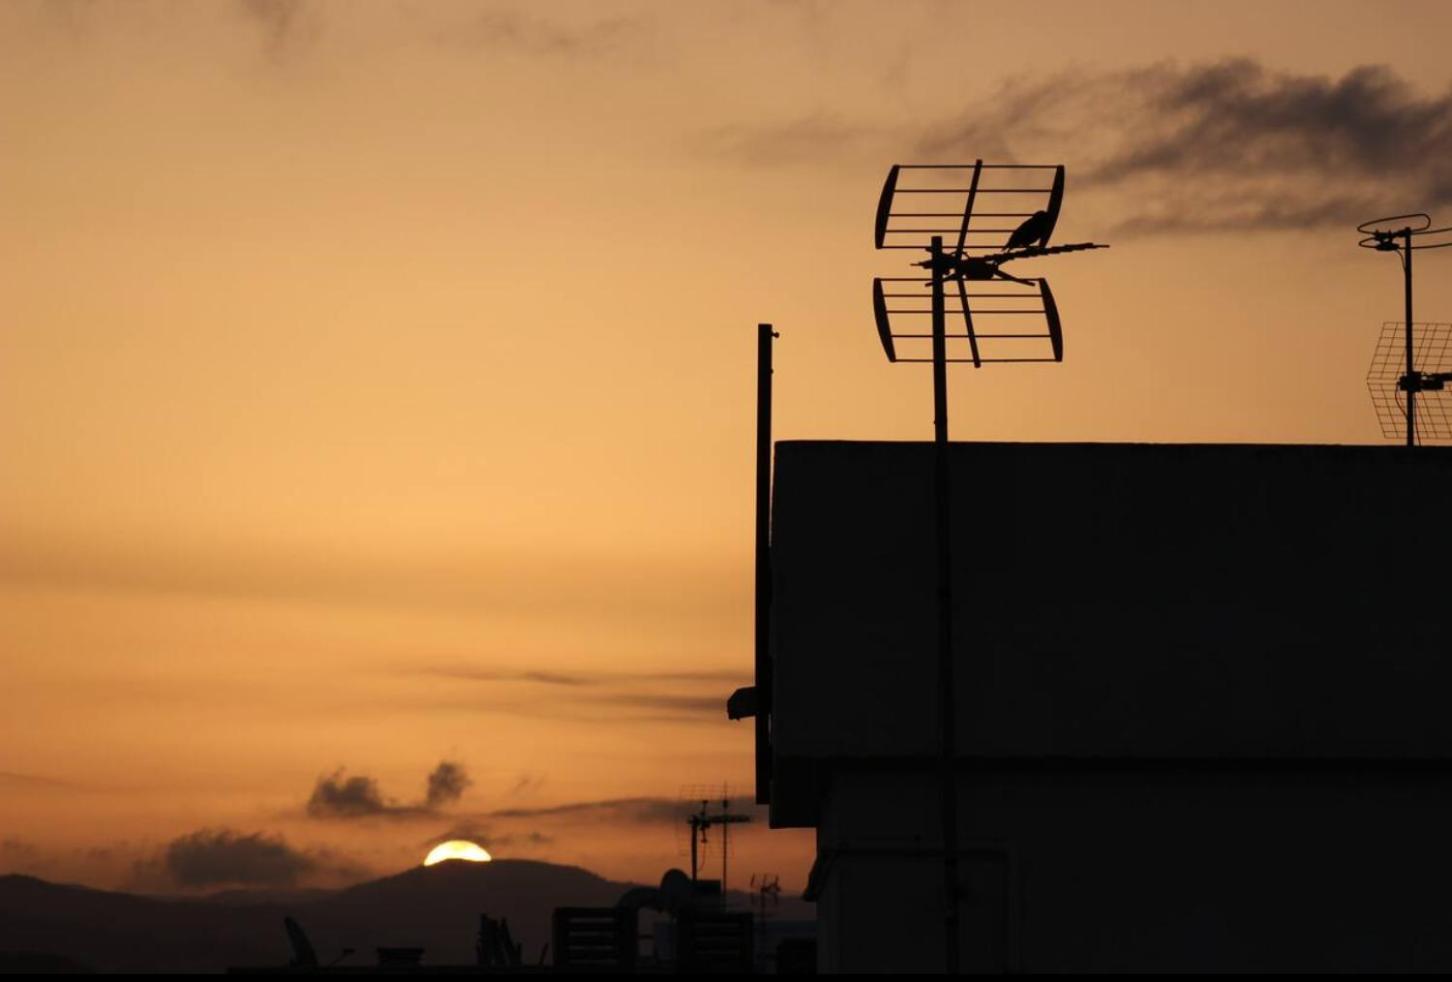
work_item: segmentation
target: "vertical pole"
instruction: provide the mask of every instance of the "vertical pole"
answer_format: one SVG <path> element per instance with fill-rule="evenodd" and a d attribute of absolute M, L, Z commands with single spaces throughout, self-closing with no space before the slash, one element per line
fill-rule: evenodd
<path fill-rule="evenodd" d="M 1403 229 L 1404 241 L 1405 307 L 1406 384 L 1407 426 L 1406 445 L 1410 447 L 1415 446 L 1415 411 L 1418 380 L 1415 374 L 1413 328 L 1412 260 L 1413 254 L 1413 236 L 1411 228 Z"/>
<path fill-rule="evenodd" d="M 693 815 L 689 821 L 691 832 L 691 880 L 693 884 L 697 881 L 698 873 L 698 848 L 697 839 L 700 829 L 697 818 Z"/>
<path fill-rule="evenodd" d="M 769 644 L 771 592 L 770 532 L 773 340 L 775 335 L 770 324 L 758 324 L 757 365 L 757 417 L 755 499 L 755 680 L 756 708 L 754 717 L 756 778 L 755 800 L 759 804 L 769 804 L 772 762 L 772 750 L 770 740 L 770 715 L 772 707 L 773 675 Z"/>
<path fill-rule="evenodd" d="M 934 529 L 937 565 L 938 671 L 941 801 L 944 889 L 945 972 L 957 975 L 960 963 L 959 938 L 958 835 L 956 769 L 956 695 L 952 646 L 950 487 L 946 367 L 946 328 L 942 237 L 934 235 L 931 244 L 933 386 L 934 390 Z"/>
<path fill-rule="evenodd" d="M 729 810 L 729 799 L 723 798 L 722 821 L 721 825 L 722 853 L 722 868 L 721 889 L 723 900 L 726 895 L 728 851 L 729 822 L 726 817 Z"/>

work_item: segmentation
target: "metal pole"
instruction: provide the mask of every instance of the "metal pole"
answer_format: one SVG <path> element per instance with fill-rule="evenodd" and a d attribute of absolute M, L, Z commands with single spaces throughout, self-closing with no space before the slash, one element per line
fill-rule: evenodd
<path fill-rule="evenodd" d="M 946 372 L 946 324 L 943 275 L 943 245 L 941 236 L 933 236 L 931 243 L 934 421 L 934 489 L 938 624 L 938 679 L 941 783 L 941 812 L 944 858 L 944 929 L 945 971 L 951 975 L 959 972 L 959 912 L 955 710 L 956 706 L 952 639 L 949 445 Z"/>
<path fill-rule="evenodd" d="M 770 533 L 773 340 L 775 335 L 770 324 L 758 325 L 755 553 L 755 707 L 756 802 L 760 804 L 769 804 L 772 761 L 769 720 L 772 704 L 773 673 L 769 647 L 771 588 Z"/>
<path fill-rule="evenodd" d="M 1412 274 L 1413 236 L 1410 227 L 1403 230 L 1404 239 L 1405 307 L 1406 380 L 1407 426 L 1407 447 L 1415 446 L 1415 413 L 1417 380 L 1415 375 L 1413 329 L 1413 307 Z"/>
<path fill-rule="evenodd" d="M 698 873 L 698 852 L 697 837 L 699 833 L 699 827 L 696 817 L 692 816 L 689 822 L 691 830 L 691 880 L 693 884 L 697 881 Z"/>
<path fill-rule="evenodd" d="M 728 849 L 729 822 L 724 820 L 729 808 L 729 800 L 723 797 L 723 820 L 721 824 L 722 856 L 722 868 L 721 889 L 723 900 L 726 896 Z"/>

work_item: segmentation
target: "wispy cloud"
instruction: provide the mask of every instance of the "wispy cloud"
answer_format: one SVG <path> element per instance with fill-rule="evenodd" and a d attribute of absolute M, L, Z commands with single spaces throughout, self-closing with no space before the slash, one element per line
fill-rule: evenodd
<path fill-rule="evenodd" d="M 476 820 L 467 820 L 451 826 L 425 840 L 422 845 L 427 848 L 452 840 L 462 840 L 474 842 L 486 848 L 500 848 L 525 849 L 531 847 L 541 847 L 553 844 L 556 840 L 555 836 L 534 830 L 499 832 L 490 824 Z"/>
<path fill-rule="evenodd" d="M 14 868 L 34 861 L 39 855 L 39 850 L 34 844 L 14 836 L 0 839 L 0 863 L 4 863 L 7 868 Z"/>
<path fill-rule="evenodd" d="M 630 720 L 636 722 L 724 722 L 724 703 L 730 687 L 749 681 L 749 668 L 736 671 L 714 669 L 602 672 L 566 672 L 458 665 L 399 668 L 398 673 L 415 677 L 444 679 L 481 685 L 451 688 L 445 693 L 426 696 L 433 705 L 553 719 L 594 720 Z"/>
<path fill-rule="evenodd" d="M 496 5 L 470 15 L 467 19 L 451 25 L 439 38 L 453 47 L 512 52 L 535 56 L 555 56 L 567 58 L 601 55 L 618 51 L 639 37 L 646 23 L 638 17 L 613 16 L 572 24 L 553 19 L 540 13 L 541 8 L 530 6 L 501 7 Z"/>
<path fill-rule="evenodd" d="M 1200 64 L 1161 63 L 1114 71 L 1075 70 L 1005 79 L 988 95 L 947 118 L 912 126 L 818 114 L 703 131 L 697 141 L 710 156 L 743 166 L 774 166 L 828 162 L 848 154 L 859 159 L 1038 161 L 1067 163 L 1078 203 L 1092 198 L 1096 210 L 1112 219 L 1105 231 L 1139 235 L 1311 228 L 1355 224 L 1381 214 L 1434 208 L 1452 203 L 1452 92 L 1422 93 L 1388 66 L 1362 65 L 1337 76 L 1284 73 L 1247 57 Z"/>
<path fill-rule="evenodd" d="M 536 791 L 544 785 L 544 776 L 528 772 L 524 772 L 519 775 L 509 792 L 512 795 L 519 795 Z"/>
<path fill-rule="evenodd" d="M 722 694 L 698 695 L 635 693 L 609 693 L 598 696 L 595 701 L 601 704 L 682 714 L 692 716 L 699 715 L 708 716 L 718 723 L 725 718 L 725 698 Z"/>
<path fill-rule="evenodd" d="M 37 789 L 42 788 L 50 788 L 60 790 L 81 790 L 83 786 L 76 783 L 44 776 L 18 772 L 0 771 L 0 787 L 27 788 Z"/>
<path fill-rule="evenodd" d="M 275 55 L 280 54 L 289 46 L 298 42 L 301 35 L 307 36 L 316 31 L 316 21 L 304 15 L 310 13 L 306 0 L 238 0 L 238 7 L 245 16 L 260 32 L 269 51 Z"/>
<path fill-rule="evenodd" d="M 687 815 L 700 807 L 700 801 L 684 797 L 636 796 L 577 801 L 535 806 L 511 806 L 457 816 L 453 822 L 421 843 L 427 847 L 449 840 L 460 839 L 476 842 L 488 848 L 498 847 L 523 848 L 547 846 L 577 829 L 598 827 L 673 826 L 683 823 Z M 730 799 L 730 809 L 764 819 L 764 811 L 745 799 Z M 719 802 L 713 799 L 711 805 L 713 811 Z"/>
<path fill-rule="evenodd" d="M 488 682 L 528 682 L 569 687 L 595 687 L 627 684 L 662 683 L 728 682 L 739 680 L 744 672 L 722 669 L 638 671 L 634 672 L 564 672 L 481 667 L 462 665 L 435 665 L 422 667 L 408 667 L 400 669 L 403 674 Z"/>
<path fill-rule="evenodd" d="M 542 807 L 501 809 L 486 813 L 486 817 L 494 819 L 587 818 L 615 823 L 623 822 L 649 824 L 674 822 L 682 812 L 682 803 L 672 799 L 656 797 L 632 797 L 568 803 Z"/>
<path fill-rule="evenodd" d="M 1121 231 L 1146 234 L 1188 231 L 1234 231 L 1343 225 L 1374 217 L 1377 213 L 1443 205 L 1452 200 L 1452 93 L 1427 97 L 1385 66 L 1361 66 L 1336 77 L 1278 72 L 1247 58 L 1193 66 L 1162 64 L 1115 72 L 1069 72 L 1036 82 L 1006 81 L 989 101 L 922 135 L 917 148 L 925 158 L 986 154 L 1016 159 L 1073 157 L 1078 187 L 1114 194 L 1122 206 Z"/>
<path fill-rule="evenodd" d="M 505 808 L 486 813 L 481 817 L 497 820 L 524 819 L 589 819 L 614 823 L 655 824 L 672 824 L 683 820 L 685 816 L 699 807 L 700 802 L 694 799 L 644 796 L 572 802 L 548 806 Z M 764 814 L 759 807 L 745 799 L 728 799 L 728 807 L 734 812 L 744 811 L 755 816 Z M 713 808 L 720 802 L 717 798 L 711 802 Z"/>
<path fill-rule="evenodd" d="M 467 681 L 494 682 L 527 682 L 550 686 L 578 687 L 595 684 L 598 680 L 584 675 L 538 670 L 521 670 L 455 667 L 445 666 L 419 669 L 404 669 L 401 674 L 428 676 Z"/>
<path fill-rule="evenodd" d="M 883 130 L 870 125 L 850 122 L 839 115 L 817 112 L 787 120 L 754 124 L 731 124 L 707 129 L 696 136 L 697 148 L 705 155 L 748 166 L 774 166 L 807 163 L 870 150 L 883 143 Z"/>

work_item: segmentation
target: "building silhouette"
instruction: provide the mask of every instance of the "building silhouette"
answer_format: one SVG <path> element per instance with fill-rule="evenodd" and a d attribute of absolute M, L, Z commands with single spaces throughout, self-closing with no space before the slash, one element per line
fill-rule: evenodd
<path fill-rule="evenodd" d="M 1452 451 L 1385 447 L 959 444 L 951 445 L 960 967 L 977 971 L 1314 970 L 1448 970 L 1452 965 L 1452 610 L 1450 603 Z M 775 445 L 769 572 L 760 599 L 770 612 L 766 744 L 758 758 L 773 827 L 816 828 L 818 846 L 807 894 L 818 903 L 818 966 L 825 971 L 943 970 L 945 907 L 936 702 L 932 445 L 910 443 L 784 442 Z"/>

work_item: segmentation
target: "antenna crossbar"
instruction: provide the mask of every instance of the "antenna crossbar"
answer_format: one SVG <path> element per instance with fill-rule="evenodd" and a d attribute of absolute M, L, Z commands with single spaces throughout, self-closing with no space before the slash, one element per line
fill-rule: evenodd
<path fill-rule="evenodd" d="M 959 164 L 900 164 L 895 166 L 900 170 L 972 170 L 976 169 L 989 170 L 1055 170 L 1062 165 L 1042 164 L 1006 164 L 984 163 L 979 160 L 973 163 Z"/>

